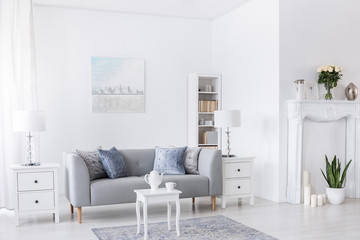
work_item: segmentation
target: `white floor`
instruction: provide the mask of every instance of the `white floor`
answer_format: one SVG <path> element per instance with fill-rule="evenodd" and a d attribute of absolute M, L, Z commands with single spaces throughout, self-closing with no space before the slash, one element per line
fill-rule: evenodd
<path fill-rule="evenodd" d="M 313 208 L 302 205 L 293 205 L 285 203 L 276 203 L 256 198 L 254 206 L 250 206 L 245 198 L 242 203 L 235 200 L 229 200 L 226 209 L 220 209 L 220 199 L 217 203 L 217 208 L 215 212 L 211 211 L 210 198 L 197 198 L 194 208 L 190 199 L 181 199 L 181 219 L 218 215 L 222 215 L 280 239 L 360 239 L 360 199 L 347 199 L 343 205 L 332 205 L 328 204 L 322 207 Z M 67 202 L 64 197 L 60 197 L 60 224 L 53 223 L 51 214 L 32 216 L 25 216 L 20 219 L 21 227 L 15 227 L 13 223 L 14 213 L 4 209 L 0 209 L 0 240 L 18 239 L 35 240 L 65 240 L 78 239 L 97 240 L 96 236 L 92 233 L 91 228 L 119 226 L 136 224 L 135 204 L 126 204 L 107 206 L 83 208 L 83 223 L 78 225 L 76 213 L 72 216 Z M 166 222 L 166 204 L 149 206 L 149 222 Z"/>

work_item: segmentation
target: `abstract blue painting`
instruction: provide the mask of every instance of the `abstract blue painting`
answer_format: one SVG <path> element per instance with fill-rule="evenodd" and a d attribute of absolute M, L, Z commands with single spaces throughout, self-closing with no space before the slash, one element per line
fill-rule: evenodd
<path fill-rule="evenodd" d="M 112 57 L 91 57 L 92 81 L 92 112 L 145 112 L 145 63 L 143 59 L 128 59 Z"/>

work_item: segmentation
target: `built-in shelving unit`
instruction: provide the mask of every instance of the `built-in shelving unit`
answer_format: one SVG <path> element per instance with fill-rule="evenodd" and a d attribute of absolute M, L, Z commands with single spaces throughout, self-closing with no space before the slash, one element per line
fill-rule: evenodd
<path fill-rule="evenodd" d="M 221 134 L 220 130 L 214 127 L 214 110 L 221 110 L 221 75 L 217 74 L 205 74 L 193 73 L 188 75 L 188 146 L 195 147 L 220 148 L 221 144 Z"/>

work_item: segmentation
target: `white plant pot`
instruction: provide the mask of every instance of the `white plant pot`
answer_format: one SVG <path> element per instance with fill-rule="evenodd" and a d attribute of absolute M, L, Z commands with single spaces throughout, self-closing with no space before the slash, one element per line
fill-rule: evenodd
<path fill-rule="evenodd" d="M 342 204 L 345 199 L 345 188 L 332 188 L 326 187 L 326 194 L 328 199 L 331 204 Z"/>

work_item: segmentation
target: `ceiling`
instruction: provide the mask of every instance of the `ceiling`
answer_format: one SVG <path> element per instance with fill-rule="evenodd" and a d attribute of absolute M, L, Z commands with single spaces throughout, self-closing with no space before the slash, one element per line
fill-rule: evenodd
<path fill-rule="evenodd" d="M 145 14 L 166 16 L 191 18 L 211 20 L 221 16 L 237 8 L 249 0 L 33 0 L 35 5 L 44 5 L 51 6 L 98 10 L 115 11 L 126 13 Z"/>

